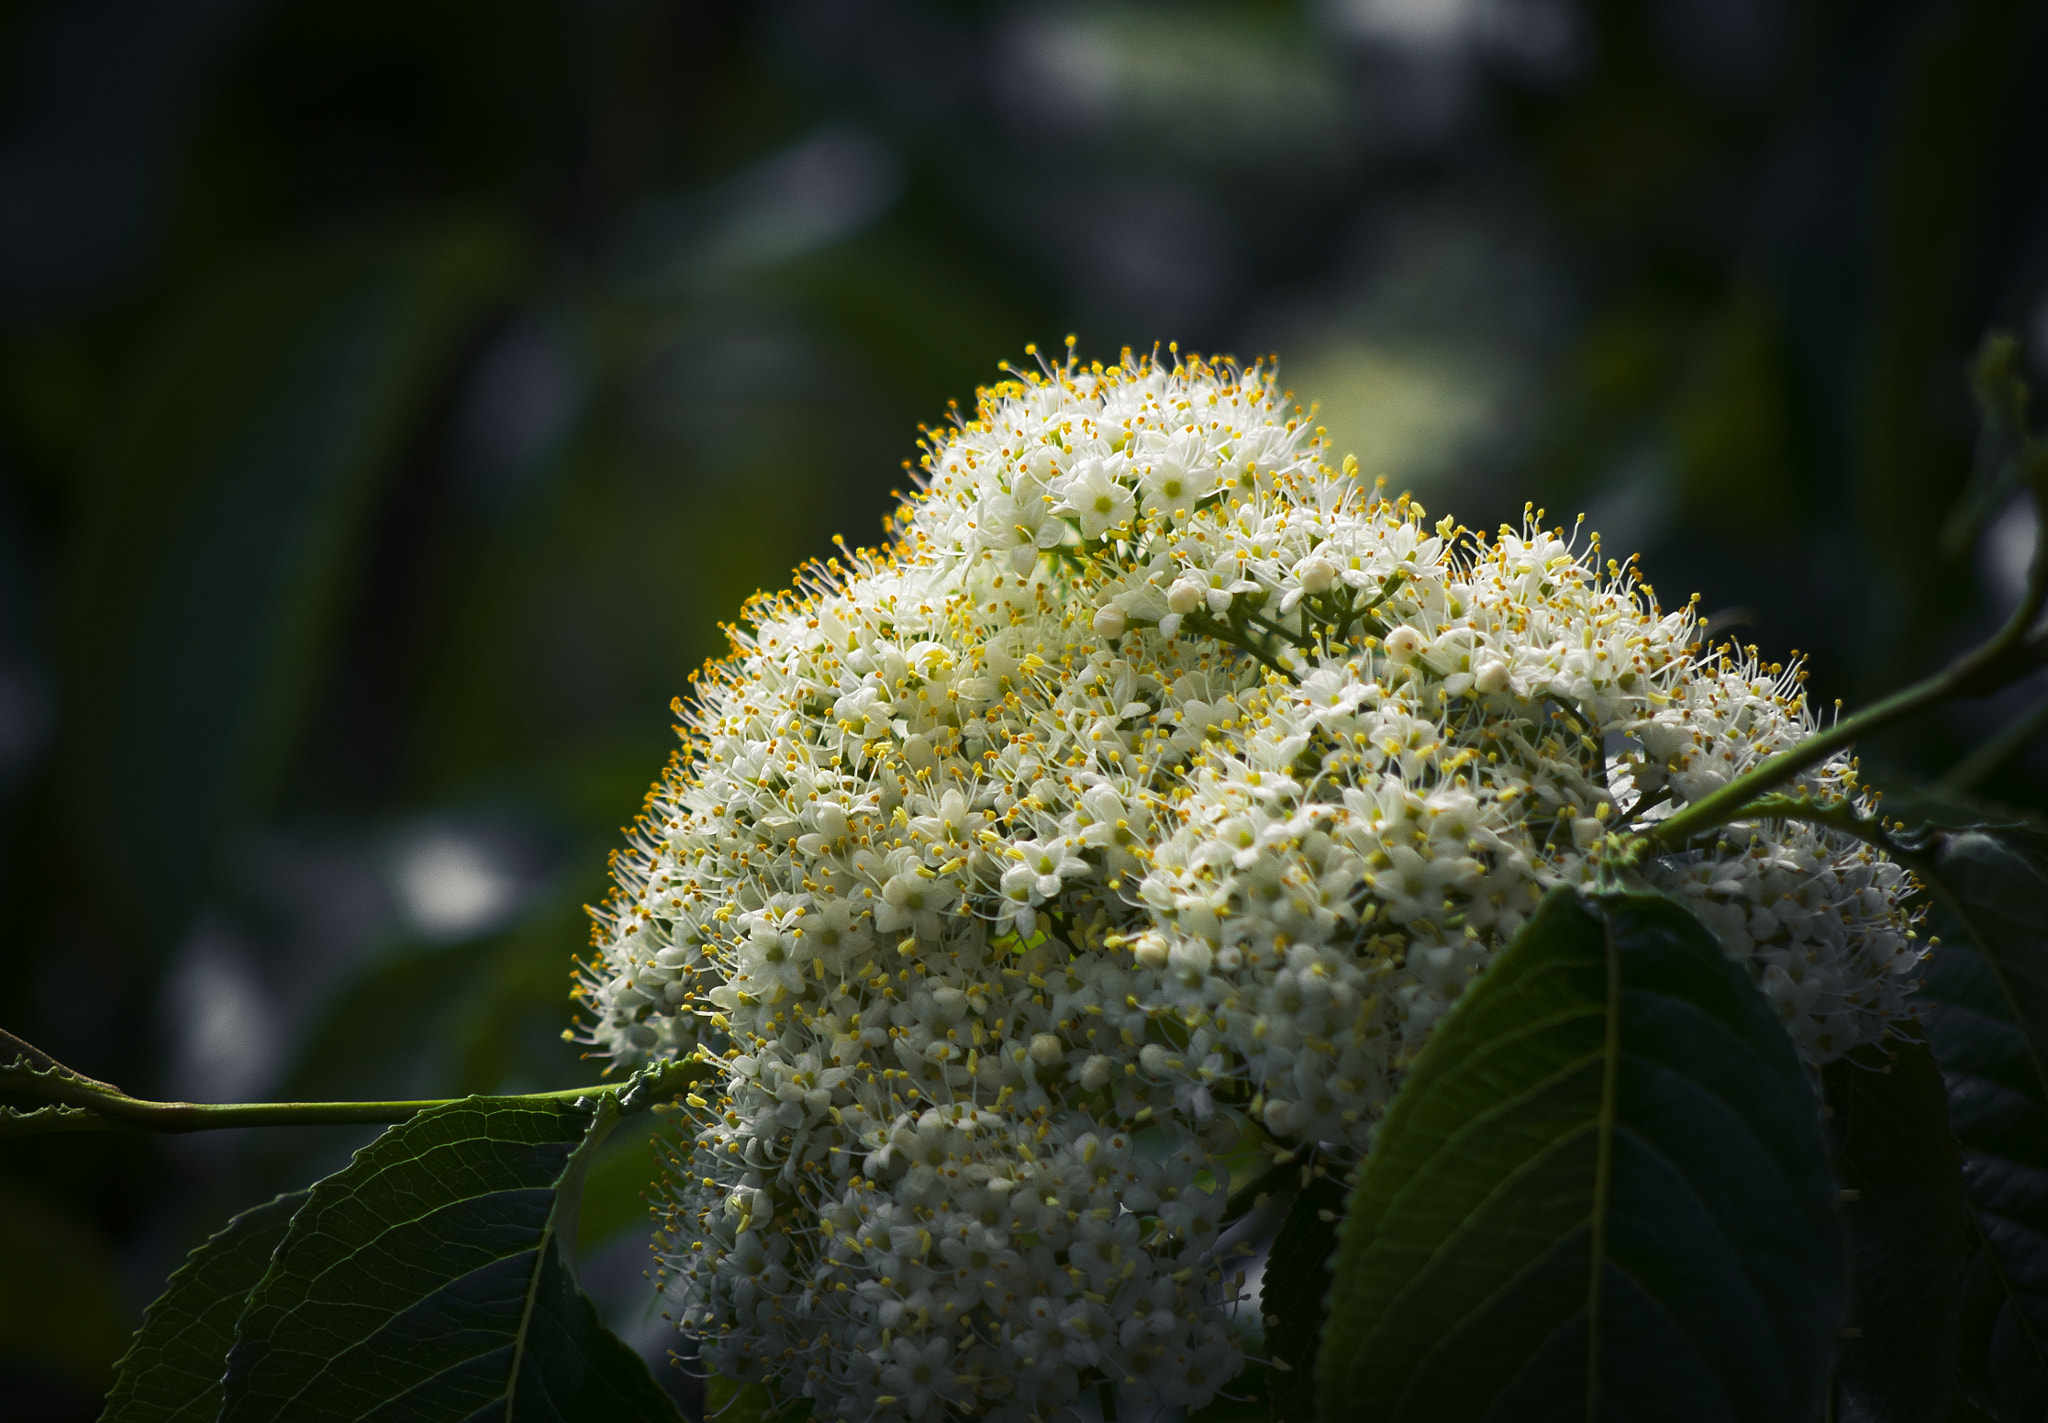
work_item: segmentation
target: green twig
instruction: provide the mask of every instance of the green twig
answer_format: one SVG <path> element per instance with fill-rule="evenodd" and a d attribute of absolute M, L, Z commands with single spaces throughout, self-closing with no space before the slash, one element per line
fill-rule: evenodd
<path fill-rule="evenodd" d="M 1298 634 L 1278 623 L 1254 613 L 1247 613 L 1244 618 L 1247 624 L 1265 631 L 1270 635 L 1281 638 L 1298 649 L 1311 653 L 1316 651 L 1314 641 L 1304 634 Z"/>
<path fill-rule="evenodd" d="M 1396 567 L 1382 583 L 1376 595 L 1354 609 L 1355 614 L 1370 613 L 1386 603 L 1402 585 L 1408 576 L 1410 570 Z"/>
<path fill-rule="evenodd" d="M 1798 820 L 1819 824 L 1862 840 L 1897 858 L 1913 852 L 1907 844 L 1889 830 L 1879 817 L 1861 815 L 1849 800 L 1822 800 L 1807 794 L 1769 795 L 1759 798 L 1749 806 L 1744 818 Z"/>
<path fill-rule="evenodd" d="M 1237 648 L 1289 681 L 1299 683 L 1299 677 L 1249 636 L 1203 611 L 1198 611 L 1187 616 L 1183 624 L 1198 634 Z"/>
<path fill-rule="evenodd" d="M 40 1098 L 50 1105 L 32 1111 L 0 1107 L 0 1137 L 59 1132 L 136 1130 L 172 1134 L 253 1126 L 390 1124 L 405 1121 L 422 1111 L 450 1104 L 462 1098 L 336 1102 L 291 1102 L 207 1104 L 139 1099 L 112 1085 L 76 1072 L 20 1039 L 0 1029 L 0 1090 Z M 637 1111 L 711 1074 L 712 1067 L 695 1061 L 670 1061 L 656 1064 L 619 1082 L 521 1095 L 524 1101 L 571 1101 L 615 1096 L 623 1113 Z"/>
<path fill-rule="evenodd" d="M 1752 804 L 1761 796 L 1855 742 L 1945 702 L 1990 693 L 2048 662 L 2048 630 L 2035 629 L 2048 599 L 2048 539 L 2034 555 L 2025 594 L 2001 628 L 1983 644 L 1961 656 L 1942 671 L 1900 691 L 1769 758 L 1679 812 L 1645 829 L 1636 847 L 1639 853 L 1652 845 L 1675 846 L 1718 826 L 1750 816 Z M 2035 488 L 2037 505 L 2048 508 L 2048 489 Z"/>

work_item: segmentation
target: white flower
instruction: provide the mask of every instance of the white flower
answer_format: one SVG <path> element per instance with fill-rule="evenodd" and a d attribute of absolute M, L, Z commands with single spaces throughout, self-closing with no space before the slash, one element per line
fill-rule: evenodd
<path fill-rule="evenodd" d="M 1083 539 L 1098 539 L 1109 530 L 1129 522 L 1136 515 L 1136 502 L 1131 490 L 1117 480 L 1104 461 L 1090 460 L 1083 464 L 1065 486 L 1063 503 L 1059 507 L 1075 516 Z"/>
<path fill-rule="evenodd" d="M 1214 481 L 1215 469 L 1198 464 L 1192 470 L 1177 456 L 1170 454 L 1146 469 L 1141 478 L 1147 510 L 1170 520 L 1181 518 L 1188 514 L 1207 493 Z"/>
<path fill-rule="evenodd" d="M 952 881 L 917 867 L 892 875 L 883 886 L 881 901 L 874 909 L 876 929 L 884 934 L 913 926 L 923 938 L 938 940 L 943 932 L 941 915 L 959 896 L 959 886 Z"/>
<path fill-rule="evenodd" d="M 819 1419 L 1054 1419 L 1106 1380 L 1134 1407 L 1201 1407 L 1242 1365 L 1218 1248 L 1224 1155 L 1254 1128 L 1355 1159 L 1430 1030 L 1555 884 L 1584 882 L 1604 836 L 1667 815 L 1806 733 L 1796 674 L 1698 648 L 1690 611 L 1667 612 L 1590 548 L 1531 524 L 1482 540 L 1331 470 L 1266 367 L 1132 359 L 1114 367 L 1067 364 L 984 391 L 974 420 L 934 436 L 890 547 L 807 570 L 799 591 L 756 598 L 686 714 L 686 754 L 657 788 L 622 857 L 582 994 L 589 1042 L 622 1060 L 701 1053 L 720 1073 L 698 1089 L 668 1195 L 664 1254 L 680 1316 L 712 1369 L 810 1399 Z M 1647 868 L 1746 964 L 1814 1063 L 1876 1039 L 1898 1014 L 1918 951 L 1901 910 L 1905 873 L 1862 844 L 1807 825 L 1739 825 Z M 1799 778 L 1805 793 L 1856 799 L 1852 767 L 1837 757 Z"/>
<path fill-rule="evenodd" d="M 934 1403 L 948 1402 L 957 1391 L 948 1362 L 953 1347 L 948 1339 L 940 1334 L 921 1343 L 908 1338 L 896 1339 L 885 1355 L 890 1361 L 881 1369 L 880 1382 L 894 1394 L 893 1402 L 900 1403 L 908 1417 L 919 1417 L 931 1410 Z"/>

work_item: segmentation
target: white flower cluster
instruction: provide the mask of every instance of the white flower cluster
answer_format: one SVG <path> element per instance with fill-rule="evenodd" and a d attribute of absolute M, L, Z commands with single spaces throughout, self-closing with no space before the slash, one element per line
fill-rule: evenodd
<path fill-rule="evenodd" d="M 813 1401 L 819 1418 L 1049 1420 L 1100 1384 L 1129 1401 L 1200 1406 L 1242 1365 L 1218 1234 L 1227 1210 L 1226 1152 L 1260 1140 L 1355 1156 L 1426 1033 L 1555 883 L 1585 881 L 1602 837 L 1681 807 L 1807 731 L 1795 677 L 1698 646 L 1691 611 L 1664 613 L 1628 573 L 1534 524 L 1484 541 L 1332 471 L 1264 367 L 1136 358 L 1085 368 L 1072 360 L 983 391 L 976 420 L 930 437 L 921 488 L 895 515 L 890 547 L 809 568 L 796 592 L 758 597 L 685 711 L 685 746 L 634 830 L 583 986 L 590 1041 L 621 1059 L 696 1053 L 717 1064 L 676 1161 L 664 1256 L 709 1366 Z M 1905 876 L 1862 844 L 1803 824 L 1743 825 L 1647 869 L 1751 965 L 1807 1056 L 1818 1062 L 1881 1035 L 1919 955 L 1899 909 Z M 1852 770 L 1838 758 L 1802 778 L 1810 793 L 1854 798 Z"/>

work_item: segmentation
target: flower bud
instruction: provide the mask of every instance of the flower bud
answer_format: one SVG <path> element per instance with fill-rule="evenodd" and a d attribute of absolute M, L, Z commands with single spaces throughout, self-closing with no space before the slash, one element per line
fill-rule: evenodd
<path fill-rule="evenodd" d="M 1092 627 L 1097 633 L 1106 638 L 1116 638 L 1121 636 L 1126 629 L 1127 618 L 1122 609 L 1114 604 L 1108 604 L 1099 609 L 1093 618 Z"/>
<path fill-rule="evenodd" d="M 1173 613 L 1185 616 L 1201 607 L 1206 589 L 1202 584 L 1190 578 L 1181 578 L 1174 583 L 1167 594 L 1168 606 Z"/>
<path fill-rule="evenodd" d="M 1423 637 L 1412 627 L 1402 625 L 1391 630 L 1382 642 L 1388 657 L 1398 664 L 1405 665 L 1412 663 L 1422 652 L 1424 645 Z"/>
<path fill-rule="evenodd" d="M 1029 1054 L 1032 1060 L 1043 1066 L 1053 1066 L 1064 1058 L 1064 1047 L 1061 1041 L 1055 1034 L 1041 1033 L 1032 1037 L 1029 1048 Z"/>
<path fill-rule="evenodd" d="M 1338 570 L 1333 562 L 1319 553 L 1302 560 L 1294 569 L 1295 574 L 1304 590 L 1311 595 L 1319 595 L 1329 590 L 1335 582 Z"/>

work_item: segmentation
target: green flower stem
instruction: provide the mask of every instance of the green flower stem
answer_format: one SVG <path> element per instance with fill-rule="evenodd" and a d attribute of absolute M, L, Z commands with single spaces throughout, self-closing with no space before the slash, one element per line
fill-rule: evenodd
<path fill-rule="evenodd" d="M 1299 683 L 1299 677 L 1247 634 L 1203 611 L 1198 611 L 1187 616 L 1183 626 L 1198 634 L 1237 648 L 1288 681 Z"/>
<path fill-rule="evenodd" d="M 28 1111 L 0 1106 L 0 1137 L 60 1132 L 132 1130 L 175 1133 L 259 1126 L 393 1124 L 461 1098 L 335 1102 L 296 1102 L 207 1104 L 153 1101 L 134 1097 L 115 1087 L 71 1070 L 20 1039 L 0 1031 L 0 1089 L 41 1098 L 51 1105 Z M 520 1101 L 570 1101 L 614 1097 L 625 1114 L 673 1096 L 714 1069 L 697 1061 L 671 1061 L 655 1065 L 621 1081 L 517 1096 Z"/>
<path fill-rule="evenodd" d="M 1645 830 L 1633 847 L 1638 855 L 1654 846 L 1678 846 L 1701 833 L 1749 816 L 1753 801 L 1842 749 L 1874 733 L 1953 699 L 1987 695 L 2048 662 L 2048 629 L 2035 628 L 2048 598 L 2048 545 L 2035 553 L 2025 594 L 1997 634 L 1938 673 L 1900 691 L 1769 758 L 1707 796 Z M 2037 487 L 2034 499 L 2048 525 L 2048 492 Z"/>
<path fill-rule="evenodd" d="M 1905 841 L 1892 834 L 1880 817 L 1860 815 L 1852 803 L 1844 800 L 1821 801 L 1812 796 L 1771 794 L 1759 798 L 1746 809 L 1752 818 L 1795 820 L 1819 824 L 1862 840 L 1896 858 L 1913 853 Z"/>

